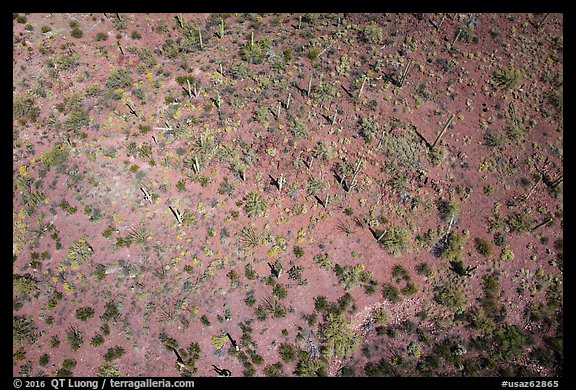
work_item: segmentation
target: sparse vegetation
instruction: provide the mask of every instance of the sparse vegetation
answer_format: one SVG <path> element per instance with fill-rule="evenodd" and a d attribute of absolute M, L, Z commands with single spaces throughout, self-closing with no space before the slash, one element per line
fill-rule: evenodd
<path fill-rule="evenodd" d="M 268 211 L 269 206 L 267 201 L 261 193 L 253 191 L 247 195 L 244 202 L 244 210 L 250 218 L 261 217 L 265 215 Z"/>
<path fill-rule="evenodd" d="M 519 87 L 522 83 L 522 76 L 520 70 L 512 67 L 503 69 L 495 70 L 492 75 L 493 82 L 496 87 L 501 90 L 511 90 Z"/>
<path fill-rule="evenodd" d="M 71 13 L 12 13 L 13 132 L 12 289 L 13 325 L 12 376 L 216 376 L 231 372 L 231 376 L 561 377 L 563 362 L 563 230 L 564 226 L 563 17 L 561 13 L 173 13 Z"/>

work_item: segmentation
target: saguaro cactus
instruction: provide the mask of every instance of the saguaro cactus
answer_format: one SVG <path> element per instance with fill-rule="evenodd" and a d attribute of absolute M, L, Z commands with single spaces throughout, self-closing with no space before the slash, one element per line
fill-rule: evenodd
<path fill-rule="evenodd" d="M 439 134 L 434 142 L 431 146 L 431 148 L 432 150 L 439 141 L 452 122 L 455 116 L 453 113 L 450 118 L 442 130 Z"/>
<path fill-rule="evenodd" d="M 178 226 L 181 226 L 182 224 L 182 220 L 183 214 L 177 209 L 175 209 L 170 206 L 168 206 L 171 211 L 177 220 L 178 224 Z"/>
<path fill-rule="evenodd" d="M 363 75 L 362 84 L 361 84 L 357 98 L 360 99 L 361 95 L 362 95 L 365 84 L 367 77 L 366 75 Z"/>
<path fill-rule="evenodd" d="M 401 76 L 399 81 L 398 84 L 399 87 L 403 86 L 403 85 L 412 66 L 414 61 L 412 60 L 410 60 Z"/>
<path fill-rule="evenodd" d="M 362 167 L 362 163 L 364 162 L 364 157 L 361 157 L 358 161 L 354 170 L 353 176 L 349 187 L 347 192 L 349 192 L 352 190 L 356 183 L 356 179 L 357 175 L 360 171 Z"/>
<path fill-rule="evenodd" d="M 203 50 L 203 44 L 202 35 L 200 27 L 198 27 L 198 31 L 199 39 L 200 49 Z"/>
<path fill-rule="evenodd" d="M 144 193 L 145 199 L 151 203 L 153 203 L 152 198 L 150 194 L 145 187 L 141 187 L 141 191 Z"/>
<path fill-rule="evenodd" d="M 131 113 L 137 117 L 138 117 L 137 113 L 132 105 L 128 103 L 125 103 L 129 109 Z"/>
<path fill-rule="evenodd" d="M 283 184 L 287 183 L 286 182 L 286 181 L 283 174 L 281 174 L 277 182 L 278 183 L 278 187 L 279 191 L 282 191 Z"/>

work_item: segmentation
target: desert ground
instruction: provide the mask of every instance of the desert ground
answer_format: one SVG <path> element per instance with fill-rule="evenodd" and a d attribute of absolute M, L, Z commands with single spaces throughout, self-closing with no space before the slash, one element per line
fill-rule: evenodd
<path fill-rule="evenodd" d="M 13 376 L 217 376 L 213 366 L 229 370 L 232 376 L 434 376 L 555 377 L 563 371 L 563 15 L 538 13 L 266 14 L 13 13 Z"/>

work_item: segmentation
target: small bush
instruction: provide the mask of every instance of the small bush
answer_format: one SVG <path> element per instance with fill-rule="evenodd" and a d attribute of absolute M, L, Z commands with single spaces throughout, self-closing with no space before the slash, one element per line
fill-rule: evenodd
<path fill-rule="evenodd" d="M 462 256 L 464 252 L 464 245 L 467 240 L 467 234 L 460 234 L 457 232 L 453 231 L 449 233 L 447 242 L 443 252 L 442 253 L 442 258 L 451 261 L 458 262 L 462 260 Z"/>
<path fill-rule="evenodd" d="M 286 297 L 288 293 L 287 289 L 283 286 L 280 284 L 276 284 L 273 289 L 273 294 L 279 298 L 282 299 Z"/>
<path fill-rule="evenodd" d="M 271 41 L 267 38 L 256 41 L 255 40 L 253 45 L 248 44 L 243 47 L 240 52 L 241 58 L 247 62 L 251 64 L 259 64 L 263 62 L 271 46 Z"/>
<path fill-rule="evenodd" d="M 327 298 L 324 296 L 318 296 L 314 298 L 314 302 L 315 310 L 321 313 L 327 311 L 329 305 L 328 304 Z"/>
<path fill-rule="evenodd" d="M 36 104 L 31 98 L 19 97 L 15 97 L 13 100 L 13 117 L 19 120 L 24 123 L 29 120 L 33 122 L 37 119 L 40 114 L 40 108 Z"/>
<path fill-rule="evenodd" d="M 308 57 L 312 60 L 314 60 L 318 58 L 320 54 L 320 50 L 317 48 L 311 48 L 308 54 Z"/>
<path fill-rule="evenodd" d="M 49 355 L 45 353 L 46 354 L 41 355 L 39 359 L 39 363 L 41 366 L 45 366 L 49 363 L 50 359 Z"/>
<path fill-rule="evenodd" d="M 211 324 L 211 323 L 206 315 L 202 315 L 200 318 L 201 323 L 206 326 L 210 326 Z"/>
<path fill-rule="evenodd" d="M 244 206 L 244 210 L 249 217 L 251 218 L 264 216 L 268 211 L 269 206 L 267 201 L 262 194 L 256 191 L 250 192 L 245 199 Z"/>
<path fill-rule="evenodd" d="M 437 285 L 434 289 L 434 301 L 439 304 L 446 306 L 453 310 L 463 310 L 466 308 L 467 300 L 466 294 L 463 287 L 461 283 L 455 283 L 451 281 L 448 281 L 443 284 Z"/>
<path fill-rule="evenodd" d="M 496 87 L 501 90 L 509 90 L 514 89 L 518 87 L 522 84 L 522 75 L 519 69 L 511 68 L 506 69 L 502 69 L 494 71 L 492 75 L 493 77 L 493 82 Z"/>
<path fill-rule="evenodd" d="M 70 344 L 70 346 L 73 351 L 77 351 L 83 343 L 84 342 L 84 338 L 83 333 L 76 328 L 72 326 L 68 328 L 67 334 L 67 338 Z"/>
<path fill-rule="evenodd" d="M 71 35 L 73 37 L 79 39 L 83 37 L 83 31 L 79 28 L 77 27 L 72 30 Z"/>
<path fill-rule="evenodd" d="M 407 228 L 393 226 L 389 228 L 381 242 L 384 247 L 388 252 L 394 256 L 398 257 L 407 252 L 410 248 L 411 236 L 411 231 Z"/>
<path fill-rule="evenodd" d="M 375 117 L 370 118 L 362 118 L 360 124 L 360 128 L 359 132 L 362 138 L 368 143 L 372 142 L 378 135 L 379 137 L 381 132 L 380 129 L 380 125 Z"/>
<path fill-rule="evenodd" d="M 104 338 L 102 335 L 98 334 L 94 336 L 93 336 L 90 342 L 91 345 L 95 347 L 100 345 L 104 343 Z"/>
<path fill-rule="evenodd" d="M 119 358 L 123 356 L 125 352 L 124 348 L 119 346 L 115 346 L 108 349 L 108 350 L 104 356 L 105 361 L 108 362 Z"/>
<path fill-rule="evenodd" d="M 305 253 L 303 248 L 299 246 L 294 246 L 293 251 L 294 255 L 298 258 L 301 258 L 304 254 Z"/>
<path fill-rule="evenodd" d="M 480 238 L 476 238 L 475 241 L 476 250 L 482 255 L 485 256 L 490 256 L 492 253 L 492 247 L 491 243 L 487 240 Z"/>
<path fill-rule="evenodd" d="M 389 283 L 386 283 L 383 287 L 383 298 L 391 302 L 392 303 L 396 303 L 400 301 L 400 295 L 398 289 L 393 285 Z"/>
<path fill-rule="evenodd" d="M 437 201 L 437 207 L 439 215 L 442 220 L 447 223 L 452 219 L 457 219 L 460 212 L 459 205 L 453 200 L 448 201 L 448 200 L 442 198 Z"/>
<path fill-rule="evenodd" d="M 105 310 L 101 318 L 104 321 L 115 320 L 120 316 L 120 312 L 117 306 L 114 302 L 107 302 L 105 306 Z"/>
<path fill-rule="evenodd" d="M 410 296 L 415 294 L 418 290 L 416 286 L 412 283 L 408 283 L 405 287 L 403 287 L 400 291 L 403 295 Z"/>
<path fill-rule="evenodd" d="M 100 32 L 96 34 L 95 40 L 98 41 L 106 41 L 108 39 L 108 35 L 107 34 L 103 32 Z"/>
<path fill-rule="evenodd" d="M 417 274 L 422 275 L 429 277 L 433 275 L 435 273 L 434 272 L 428 263 L 424 262 L 422 262 L 415 267 L 415 270 Z"/>
<path fill-rule="evenodd" d="M 367 43 L 381 44 L 383 43 L 384 35 L 383 29 L 375 22 L 371 22 L 370 24 L 363 29 L 363 38 Z"/>
<path fill-rule="evenodd" d="M 34 344 L 40 335 L 34 321 L 31 317 L 25 316 L 13 316 L 13 344 Z"/>
<path fill-rule="evenodd" d="M 95 312 L 93 308 L 89 307 L 83 307 L 76 310 L 76 318 L 82 321 L 86 321 L 93 317 Z"/>
<path fill-rule="evenodd" d="M 126 88 L 132 86 L 133 80 L 129 70 L 122 68 L 118 68 L 112 70 L 110 75 L 106 83 L 106 86 L 111 89 Z"/>

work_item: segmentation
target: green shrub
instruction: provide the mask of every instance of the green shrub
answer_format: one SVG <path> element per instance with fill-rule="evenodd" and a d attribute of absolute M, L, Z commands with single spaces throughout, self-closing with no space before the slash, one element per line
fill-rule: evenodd
<path fill-rule="evenodd" d="M 64 359 L 63 363 L 62 364 L 62 368 L 67 369 L 67 370 L 75 368 L 77 364 L 76 360 L 72 359 Z"/>
<path fill-rule="evenodd" d="M 248 44 L 242 47 L 240 51 L 241 58 L 247 62 L 251 64 L 259 64 L 263 62 L 266 57 L 266 55 L 271 46 L 271 41 L 267 38 L 263 38 L 263 39 L 255 41 L 253 45 Z"/>
<path fill-rule="evenodd" d="M 319 312 L 323 312 L 327 311 L 329 305 L 326 297 L 324 296 L 318 296 L 314 298 L 314 302 L 315 310 Z"/>
<path fill-rule="evenodd" d="M 505 69 L 500 69 L 493 72 L 493 82 L 496 87 L 501 90 L 509 90 L 514 89 L 520 86 L 523 83 L 521 71 L 512 67 Z"/>
<path fill-rule="evenodd" d="M 118 367 L 113 365 L 108 365 L 106 364 L 99 367 L 97 376 L 100 377 L 119 377 L 120 375 L 120 371 Z"/>
<path fill-rule="evenodd" d="M 257 275 L 256 272 L 251 264 L 250 265 L 249 263 L 245 265 L 245 275 L 247 279 L 252 280 L 256 279 Z"/>
<path fill-rule="evenodd" d="M 262 194 L 256 191 L 253 191 L 247 195 L 244 201 L 244 210 L 249 217 L 251 218 L 264 216 L 268 211 L 269 206 L 267 201 Z"/>
<path fill-rule="evenodd" d="M 108 40 L 108 36 L 107 34 L 103 32 L 100 32 L 96 34 L 95 40 L 98 41 L 104 41 Z"/>
<path fill-rule="evenodd" d="M 280 284 L 276 284 L 273 289 L 273 294 L 279 298 L 282 299 L 286 297 L 288 293 L 287 289 L 283 286 Z"/>
<path fill-rule="evenodd" d="M 289 363 L 295 361 L 295 360 L 297 356 L 297 349 L 291 344 L 286 343 L 282 343 L 279 347 L 279 353 L 281 357 L 284 362 Z"/>
<path fill-rule="evenodd" d="M 26 343 L 31 345 L 36 342 L 40 335 L 38 331 L 37 327 L 34 321 L 31 317 L 27 316 L 13 316 L 13 344 L 15 345 L 22 344 Z"/>
<path fill-rule="evenodd" d="M 83 37 L 83 32 L 80 28 L 76 27 L 75 29 L 74 27 L 71 33 L 71 36 L 78 39 Z"/>
<path fill-rule="evenodd" d="M 360 347 L 361 339 L 355 332 L 350 324 L 343 314 L 336 315 L 332 313 L 329 313 L 324 324 L 322 325 L 319 336 L 323 343 L 321 350 L 323 356 L 329 359 L 335 356 L 339 358 L 344 358 L 351 355 Z"/>
<path fill-rule="evenodd" d="M 37 119 L 40 114 L 40 109 L 32 99 L 20 96 L 21 97 L 13 97 L 13 117 L 18 120 L 24 123 L 29 120 L 33 122 Z"/>
<path fill-rule="evenodd" d="M 71 262 L 75 262 L 79 264 L 82 264 L 90 260 L 93 254 L 93 250 L 91 246 L 87 242 L 85 239 L 79 239 L 74 241 L 69 250 L 67 254 L 66 259 Z"/>
<path fill-rule="evenodd" d="M 408 283 L 405 287 L 403 287 L 400 291 L 403 295 L 410 296 L 415 294 L 418 290 L 416 286 L 412 283 Z"/>
<path fill-rule="evenodd" d="M 337 263 L 334 267 L 334 271 L 339 280 L 347 291 L 348 290 L 360 285 L 366 286 L 365 285 L 370 283 L 373 278 L 373 274 L 365 269 L 365 267 L 362 263 L 356 266 L 341 266 Z"/>
<path fill-rule="evenodd" d="M 200 318 L 201 323 L 206 326 L 210 326 L 211 324 L 211 323 L 206 315 L 202 315 Z"/>
<path fill-rule="evenodd" d="M 463 27 L 462 27 L 456 32 L 455 33 L 458 38 L 459 41 L 463 41 L 469 43 L 473 42 L 473 41 L 477 40 L 474 29 L 472 26 L 465 26 Z"/>
<path fill-rule="evenodd" d="M 525 209 L 521 211 L 516 211 L 509 216 L 507 218 L 506 222 L 511 232 L 522 233 L 530 232 L 535 223 L 535 219 L 530 216 L 532 215 L 528 209 Z"/>
<path fill-rule="evenodd" d="M 382 358 L 376 363 L 368 362 L 364 367 L 364 374 L 368 377 L 383 377 L 392 376 L 394 373 L 394 367 L 390 364 L 386 358 Z"/>
<path fill-rule="evenodd" d="M 100 334 L 96 334 L 98 335 L 93 336 L 90 342 L 91 345 L 95 347 L 96 347 L 104 343 L 104 337 Z"/>
<path fill-rule="evenodd" d="M 337 90 L 336 83 L 330 82 L 320 82 L 314 87 L 314 91 L 319 101 L 324 102 L 330 102 L 333 98 L 337 96 Z"/>
<path fill-rule="evenodd" d="M 317 358 L 316 359 L 306 357 L 300 360 L 299 360 L 293 373 L 299 377 L 324 377 L 328 376 L 328 364 L 325 359 Z"/>
<path fill-rule="evenodd" d="M 505 361 L 513 361 L 520 358 L 523 354 L 525 350 L 532 342 L 531 338 L 522 332 L 517 325 L 506 325 L 498 328 L 494 333 L 491 339 L 493 347 L 493 353 L 495 354 L 496 358 Z"/>
<path fill-rule="evenodd" d="M 304 254 L 305 253 L 303 248 L 299 246 L 294 246 L 293 251 L 294 255 L 298 258 L 301 258 Z"/>
<path fill-rule="evenodd" d="M 271 365 L 267 365 L 264 370 L 266 377 L 279 377 L 283 376 L 283 366 L 281 362 L 278 362 Z"/>
<path fill-rule="evenodd" d="M 130 70 L 122 68 L 117 68 L 112 70 L 110 75 L 106 83 L 106 86 L 111 89 L 127 88 L 131 86 L 133 82 Z"/>
<path fill-rule="evenodd" d="M 383 307 L 379 307 L 374 310 L 373 315 L 374 321 L 375 319 L 376 324 L 381 325 L 383 325 L 388 321 L 389 317 L 388 313 L 386 311 Z"/>
<path fill-rule="evenodd" d="M 367 43 L 381 44 L 383 43 L 384 35 L 383 29 L 376 23 L 372 21 L 372 22 L 363 29 L 363 38 Z"/>
<path fill-rule="evenodd" d="M 71 325 L 67 331 L 67 338 L 69 342 L 70 346 L 73 351 L 77 351 L 84 342 L 84 337 L 82 332 L 76 328 L 72 326 Z"/>
<path fill-rule="evenodd" d="M 93 317 L 95 312 L 93 308 L 89 307 L 81 307 L 83 308 L 78 308 L 76 311 L 76 318 L 82 321 L 86 321 Z"/>
<path fill-rule="evenodd" d="M 429 277 L 433 276 L 434 272 L 428 263 L 424 262 L 422 262 L 415 267 L 415 270 L 417 274 L 422 275 Z"/>
<path fill-rule="evenodd" d="M 115 320 L 120 316 L 120 312 L 118 307 L 116 303 L 112 301 L 108 302 L 107 302 L 105 306 L 105 310 L 101 318 L 104 321 Z"/>
<path fill-rule="evenodd" d="M 411 238 L 411 233 L 409 229 L 402 227 L 393 226 L 388 229 L 381 242 L 381 243 L 388 252 L 394 256 L 399 257 L 410 249 Z"/>
<path fill-rule="evenodd" d="M 114 347 L 109 348 L 104 356 L 105 361 L 108 362 L 122 357 L 125 353 L 124 347 L 116 346 Z"/>
<path fill-rule="evenodd" d="M 40 356 L 39 360 L 39 364 L 42 366 L 46 366 L 49 363 L 50 359 L 50 358 L 48 354 L 44 353 L 44 354 Z"/>
<path fill-rule="evenodd" d="M 434 294 L 433 298 L 435 302 L 456 311 L 464 311 L 467 305 L 467 297 L 462 283 L 452 279 L 434 287 Z"/>
<path fill-rule="evenodd" d="M 476 238 L 475 241 L 476 250 L 482 255 L 485 256 L 490 256 L 492 253 L 492 247 L 491 243 L 487 240 L 480 238 Z"/>
<path fill-rule="evenodd" d="M 53 336 L 52 336 L 50 340 L 50 346 L 53 348 L 58 348 L 61 342 L 60 341 L 57 335 Z"/>
<path fill-rule="evenodd" d="M 320 54 L 320 49 L 315 47 L 313 48 L 311 48 L 308 54 L 308 57 L 312 60 L 314 60 L 318 58 Z"/>
<path fill-rule="evenodd" d="M 24 360 L 26 357 L 26 350 L 23 348 L 19 348 L 13 355 L 14 360 L 19 361 Z"/>
<path fill-rule="evenodd" d="M 328 253 L 325 253 L 314 256 L 314 261 L 319 267 L 324 268 L 328 268 L 332 267 L 332 261 Z"/>
<path fill-rule="evenodd" d="M 446 245 L 442 253 L 442 258 L 443 258 L 449 261 L 459 262 L 462 261 L 462 256 L 464 252 L 464 245 L 467 240 L 467 234 L 460 234 L 457 232 L 453 231 L 450 232 L 447 240 Z"/>
<path fill-rule="evenodd" d="M 383 287 L 383 298 L 391 302 L 392 303 L 396 303 L 400 301 L 400 295 L 398 289 L 393 285 L 389 283 L 385 283 Z"/>
<path fill-rule="evenodd" d="M 13 275 L 13 291 L 18 293 L 25 297 L 32 296 L 36 295 L 38 291 L 38 281 L 30 275 Z"/>
<path fill-rule="evenodd" d="M 442 198 L 437 201 L 437 207 L 439 215 L 442 220 L 447 223 L 452 219 L 457 219 L 459 215 L 460 211 L 459 205 L 453 200 L 449 201 L 443 198 Z"/>
<path fill-rule="evenodd" d="M 375 138 L 381 135 L 380 125 L 376 117 L 369 118 L 362 118 L 360 124 L 360 128 L 359 132 L 361 137 L 368 143 L 372 142 Z"/>

